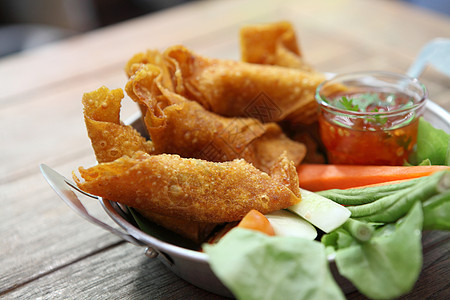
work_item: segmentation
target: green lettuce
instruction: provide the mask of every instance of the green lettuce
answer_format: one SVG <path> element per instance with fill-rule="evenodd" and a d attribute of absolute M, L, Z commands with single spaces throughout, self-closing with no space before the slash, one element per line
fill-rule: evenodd
<path fill-rule="evenodd" d="M 422 117 L 419 120 L 419 125 L 417 139 L 417 150 L 413 153 L 409 159 L 409 162 L 414 165 L 417 165 L 428 158 L 432 165 L 450 165 L 450 135 L 442 130 L 435 128 Z"/>
<path fill-rule="evenodd" d="M 430 230 L 445 230 L 450 231 L 450 189 L 444 193 L 436 195 L 427 200 L 423 204 L 423 210 L 424 218 L 423 229 Z"/>
<path fill-rule="evenodd" d="M 350 280 L 361 293 L 370 298 L 381 299 L 390 299 L 398 297 L 411 290 L 419 276 L 422 264 L 422 254 L 421 235 L 423 216 L 421 202 L 417 201 L 405 217 L 399 219 L 397 223 L 384 225 L 376 230 L 373 237 L 366 243 L 348 242 L 349 235 L 332 233 L 331 237 L 322 239 L 337 249 L 335 253 L 336 264 L 340 274 Z M 339 241 L 340 236 L 344 236 L 346 240 L 343 248 Z"/>
<path fill-rule="evenodd" d="M 219 278 L 233 293 L 239 299 L 345 299 L 342 292 L 334 280 L 329 268 L 324 245 L 318 242 L 300 238 L 281 236 L 270 237 L 255 231 L 238 228 L 231 230 L 217 245 L 205 245 L 204 250 L 209 256 L 209 261 L 212 269 Z"/>

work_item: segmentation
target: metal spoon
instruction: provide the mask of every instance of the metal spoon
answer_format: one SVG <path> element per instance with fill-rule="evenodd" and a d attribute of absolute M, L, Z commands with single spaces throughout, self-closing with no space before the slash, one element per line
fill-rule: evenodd
<path fill-rule="evenodd" d="M 414 62 L 407 71 L 407 75 L 411 77 L 415 78 L 419 77 L 425 68 L 428 64 L 432 65 L 437 70 L 450 77 L 450 39 L 446 38 L 436 38 L 427 43 L 421 50 L 419 54 Z"/>

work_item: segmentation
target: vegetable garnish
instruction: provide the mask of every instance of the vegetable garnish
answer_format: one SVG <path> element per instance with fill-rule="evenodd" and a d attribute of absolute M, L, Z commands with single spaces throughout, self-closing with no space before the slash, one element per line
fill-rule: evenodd
<path fill-rule="evenodd" d="M 335 258 L 339 273 L 351 281 L 361 293 L 370 298 L 379 299 L 390 299 L 398 297 L 409 291 L 413 286 L 419 276 L 422 264 L 421 230 L 422 226 L 422 210 L 420 204 L 417 200 L 415 204 L 405 217 L 394 224 L 385 225 L 375 231 L 373 236 L 369 241 L 361 243 L 353 239 L 351 235 L 341 229 L 325 236 L 322 240 L 326 246 L 335 250 Z M 328 235 L 334 235 L 333 239 Z"/>
<path fill-rule="evenodd" d="M 279 236 L 271 237 L 254 231 L 238 228 L 234 228 L 215 245 L 205 245 L 204 251 L 209 255 L 209 262 L 214 272 L 220 279 L 233 293 L 236 299 L 345 299 L 344 295 L 334 280 L 329 268 L 324 246 L 319 242 L 295 237 Z"/>
<path fill-rule="evenodd" d="M 415 152 L 409 157 L 409 162 L 414 165 L 420 164 L 424 160 L 428 159 L 432 165 L 450 165 L 450 134 L 448 134 L 442 130 L 434 128 L 431 124 L 421 117 L 419 120 L 419 124 L 417 140 L 417 148 Z"/>
<path fill-rule="evenodd" d="M 318 228 L 325 232 L 330 232 L 345 223 L 350 216 L 350 211 L 345 207 L 317 194 L 300 188 L 302 200 L 299 203 L 287 208 L 290 211 L 300 216 Z"/>
<path fill-rule="evenodd" d="M 299 237 L 307 239 L 314 240 L 317 236 L 317 231 L 315 227 L 305 220 L 296 214 L 291 212 L 287 210 L 280 210 L 265 215 L 269 221 L 275 231 L 275 235 L 280 236 L 284 236 Z"/>
<path fill-rule="evenodd" d="M 269 221 L 263 214 L 256 210 L 253 209 L 249 211 L 239 223 L 236 227 L 244 228 L 252 230 L 255 230 L 260 232 L 271 236 L 275 235 L 274 229 Z"/>
<path fill-rule="evenodd" d="M 365 220 L 371 222 L 378 222 L 389 223 L 394 222 L 406 214 L 416 201 L 424 201 L 434 196 L 450 190 L 450 171 L 442 171 L 426 177 L 422 180 L 419 185 L 414 185 L 408 188 L 402 189 L 389 195 L 367 204 L 346 207 L 352 212 L 352 218 L 355 218 L 359 220 Z"/>
<path fill-rule="evenodd" d="M 356 205 L 361 206 L 378 200 L 384 197 L 393 195 L 406 190 L 410 191 L 414 189 L 424 190 L 426 183 L 430 181 L 431 176 L 426 176 L 409 180 L 405 180 L 400 182 L 395 181 L 394 183 L 375 186 L 371 186 L 359 188 L 359 187 L 351 189 L 332 189 L 316 192 L 322 196 L 328 198 L 342 205 Z M 445 179 L 449 180 L 449 176 L 450 168 L 446 169 L 442 169 L 432 175 L 434 179 L 434 188 L 438 189 L 441 191 L 445 190 L 445 186 L 438 186 L 437 183 L 442 181 L 442 184 L 449 188 L 449 184 Z"/>
<path fill-rule="evenodd" d="M 346 207 L 352 212 L 352 217 L 343 226 L 332 232 L 323 236 L 322 241 L 327 247 L 327 252 L 334 254 L 339 273 L 351 281 L 361 293 L 370 298 L 387 299 L 398 297 L 410 290 L 420 274 L 422 260 L 421 247 L 421 229 L 434 230 L 450 230 L 450 170 L 443 170 L 428 176 L 407 181 L 396 184 L 358 189 L 342 190 L 332 190 L 319 192 L 339 202 L 351 205 Z"/>
<path fill-rule="evenodd" d="M 388 122 L 388 118 L 384 114 L 386 113 L 409 108 L 414 105 L 414 99 L 403 94 L 399 94 L 379 92 L 368 92 L 364 93 L 358 93 L 347 95 L 339 96 L 332 98 L 324 98 L 323 100 L 327 103 L 337 108 L 352 112 L 359 112 L 378 113 L 376 114 L 369 114 L 362 119 L 367 126 L 372 126 L 377 129 L 384 129 L 384 125 Z"/>
<path fill-rule="evenodd" d="M 419 276 L 422 263 L 421 230 L 426 229 L 450 230 L 450 170 L 442 170 L 431 175 L 395 184 L 360 189 L 336 190 L 324 191 L 319 193 L 335 200 L 345 199 L 348 209 L 355 213 L 339 227 L 321 237 L 321 241 L 328 256 L 335 259 L 339 273 L 353 283 L 361 293 L 370 298 L 383 299 L 396 298 L 410 291 Z M 328 270 L 321 264 L 327 264 L 327 259 L 317 242 L 301 238 L 275 236 L 271 237 L 241 229 L 233 229 L 217 244 L 206 248 L 213 271 L 235 295 L 239 299 L 278 299 L 283 298 L 311 299 L 334 299 L 342 296 L 329 281 Z M 313 255 L 313 251 L 318 251 L 320 255 Z M 317 273 L 311 276 L 311 270 Z M 303 200 L 305 196 L 302 190 Z"/>
<path fill-rule="evenodd" d="M 337 103 L 341 104 L 344 109 L 351 111 L 360 111 L 360 109 L 358 105 L 353 103 L 354 101 L 354 99 L 349 99 L 345 96 L 342 96 L 342 97 Z"/>
<path fill-rule="evenodd" d="M 327 102 L 336 106 L 350 111 L 369 112 L 376 112 L 397 110 L 407 108 L 412 106 L 414 102 L 413 98 L 406 97 L 406 95 L 400 94 L 377 92 L 369 92 L 365 93 L 362 93 L 345 96 L 337 97 L 333 99 L 328 99 Z"/>
<path fill-rule="evenodd" d="M 450 230 L 450 190 L 445 193 L 436 195 L 429 199 L 424 202 L 423 203 L 424 221 L 423 228 L 426 230 Z"/>
<path fill-rule="evenodd" d="M 312 191 L 320 191 L 330 189 L 344 189 L 379 183 L 398 180 L 418 178 L 429 175 L 438 171 L 446 170 L 450 169 L 450 167 L 446 166 L 376 166 L 364 165 L 353 166 L 349 165 L 317 164 L 302 164 L 296 168 L 299 175 L 299 181 L 300 187 Z"/>

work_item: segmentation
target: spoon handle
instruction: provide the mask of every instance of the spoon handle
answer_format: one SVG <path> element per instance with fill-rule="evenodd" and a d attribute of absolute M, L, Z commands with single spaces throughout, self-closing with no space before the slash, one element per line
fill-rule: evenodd
<path fill-rule="evenodd" d="M 450 39 L 446 38 L 436 38 L 427 43 L 421 50 L 419 54 L 414 62 L 407 71 L 407 75 L 414 78 L 418 78 L 428 64 L 432 65 L 434 68 L 450 77 Z"/>

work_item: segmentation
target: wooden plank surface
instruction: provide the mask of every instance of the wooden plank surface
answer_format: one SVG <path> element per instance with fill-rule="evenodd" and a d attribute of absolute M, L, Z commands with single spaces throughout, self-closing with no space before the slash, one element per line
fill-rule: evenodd
<path fill-rule="evenodd" d="M 145 249 L 126 244 L 115 236 L 89 223 L 71 211 L 52 191 L 39 172 L 39 163 L 46 163 L 68 177 L 79 166 L 87 166 L 94 163 L 94 157 L 84 127 L 80 100 L 83 93 L 105 85 L 111 88 L 124 87 L 126 80 L 122 67 L 132 54 L 151 48 L 164 49 L 170 45 L 183 44 L 201 54 L 214 57 L 239 59 L 238 31 L 242 25 L 282 20 L 290 20 L 297 30 L 303 51 L 308 61 L 321 71 L 340 72 L 375 69 L 405 72 L 422 46 L 434 37 L 447 36 L 450 31 L 449 17 L 425 11 L 396 1 L 343 0 L 337 1 L 235 1 L 220 0 L 194 2 L 25 52 L 0 59 L 0 204 L 0 230 L 2 250 L 0 254 L 0 297 L 8 299 L 134 299 L 155 298 L 211 299 L 218 298 L 183 281 L 170 272 L 157 260 L 151 260 L 143 255 Z M 426 256 L 422 275 L 408 299 L 420 299 L 426 296 L 448 299 L 449 235 L 441 233 L 429 233 L 424 240 Z M 450 80 L 429 67 L 421 78 L 428 88 L 432 99 L 446 109 L 450 111 Z M 97 217 L 109 224 L 115 226 L 95 200 L 86 199 L 82 202 Z M 125 99 L 122 115 L 124 120 L 138 110 L 130 99 Z M 361 299 L 360 293 L 353 293 L 348 298 Z"/>
<path fill-rule="evenodd" d="M 143 255 L 143 249 L 136 251 L 136 247 L 123 243 L 114 245 L 101 252 L 94 252 L 89 257 L 85 257 L 19 288 L 6 295 L 12 299 L 33 299 L 43 295 L 48 299 L 193 299 L 224 299 L 200 289 L 180 279 L 173 273 L 168 271 L 166 267 L 157 259 L 149 259 Z M 105 263 L 107 259 L 116 263 Z"/>

